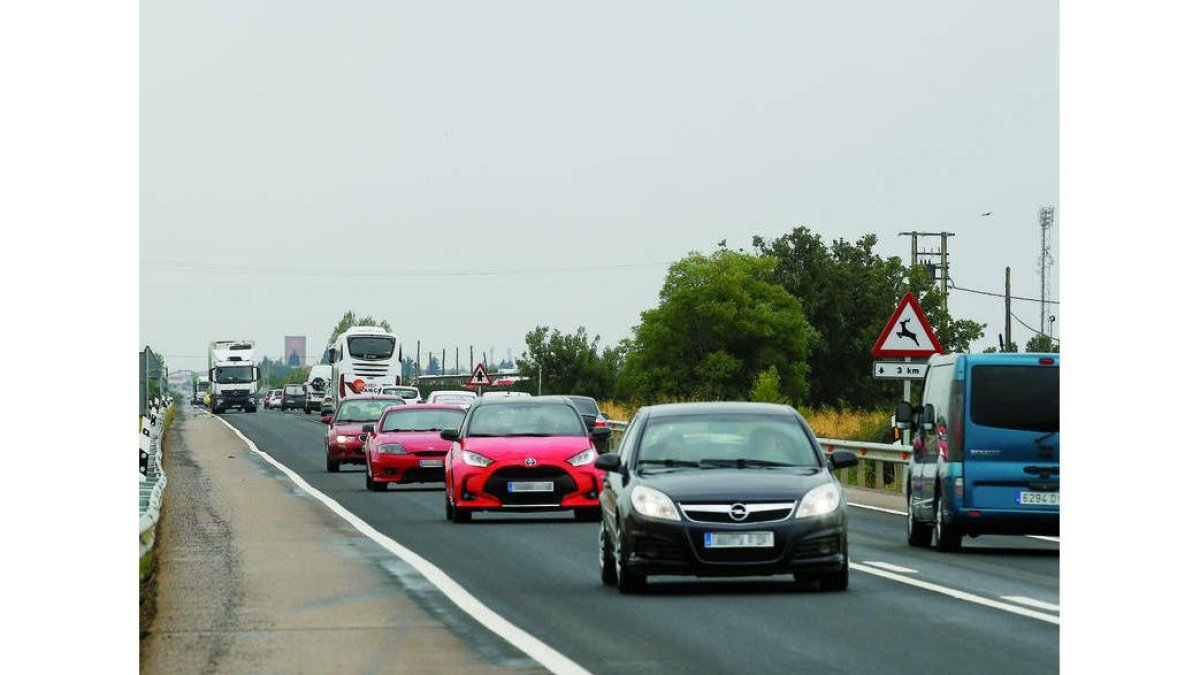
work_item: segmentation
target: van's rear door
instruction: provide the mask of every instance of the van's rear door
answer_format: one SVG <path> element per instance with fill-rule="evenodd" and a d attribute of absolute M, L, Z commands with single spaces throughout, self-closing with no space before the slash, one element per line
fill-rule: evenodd
<path fill-rule="evenodd" d="M 966 506 L 982 509 L 1059 510 L 1059 358 L 1033 355 L 1014 355 L 1011 362 L 991 361 L 968 367 L 966 391 L 967 405 L 964 440 L 964 498 Z"/>

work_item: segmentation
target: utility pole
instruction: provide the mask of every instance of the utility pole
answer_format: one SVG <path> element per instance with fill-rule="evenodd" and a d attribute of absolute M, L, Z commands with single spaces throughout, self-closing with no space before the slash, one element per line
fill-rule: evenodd
<path fill-rule="evenodd" d="M 440 366 L 440 371 L 442 376 L 446 376 L 446 350 L 447 349 L 443 348 L 442 353 L 442 358 L 439 364 Z"/>
<path fill-rule="evenodd" d="M 1053 226 L 1055 218 L 1055 206 L 1039 208 L 1039 224 L 1041 229 L 1040 274 L 1041 298 L 1040 325 L 1040 332 L 1046 335 L 1046 272 L 1048 264 L 1053 262 L 1050 256 L 1050 251 L 1047 242 L 1047 232 Z"/>
<path fill-rule="evenodd" d="M 456 356 L 455 365 L 455 373 L 456 375 L 460 373 L 459 351 L 459 347 L 456 345 L 455 352 L 455 358 Z"/>
<path fill-rule="evenodd" d="M 421 348 L 421 343 L 419 339 L 417 342 L 417 348 L 415 362 L 414 361 L 416 377 L 420 377 L 420 370 L 419 359 Z"/>
<path fill-rule="evenodd" d="M 1010 351 L 1011 337 L 1011 267 L 1006 267 L 1005 282 L 1005 337 L 1002 351 L 1006 352 Z"/>
<path fill-rule="evenodd" d="M 940 280 L 940 288 L 942 296 L 942 314 L 939 329 L 943 333 L 947 330 L 948 306 L 948 238 L 956 235 L 952 232 L 922 232 L 913 231 L 898 233 L 902 236 L 910 236 L 912 242 L 911 265 L 913 269 L 917 268 L 923 257 L 930 260 L 938 259 L 937 269 L 940 269 L 940 274 L 935 270 L 933 275 L 936 281 Z M 940 237 L 940 249 L 936 251 L 918 251 L 918 237 Z"/>

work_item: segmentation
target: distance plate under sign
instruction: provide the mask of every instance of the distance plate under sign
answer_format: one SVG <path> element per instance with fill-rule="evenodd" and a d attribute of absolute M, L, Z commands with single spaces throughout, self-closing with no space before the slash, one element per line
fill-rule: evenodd
<path fill-rule="evenodd" d="M 875 361 L 873 365 L 873 374 L 875 379 L 916 380 L 923 380 L 928 368 L 928 363 L 915 363 L 897 362 Z"/>

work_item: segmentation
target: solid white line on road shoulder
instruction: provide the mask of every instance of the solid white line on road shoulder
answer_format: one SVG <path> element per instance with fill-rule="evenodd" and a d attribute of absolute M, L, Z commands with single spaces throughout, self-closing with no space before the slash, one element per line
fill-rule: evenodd
<path fill-rule="evenodd" d="M 892 514 L 898 515 L 907 516 L 907 512 L 890 509 L 868 505 L 850 502 L 846 502 L 850 506 Z"/>
<path fill-rule="evenodd" d="M 946 595 L 954 598 L 1059 625 L 1060 621 L 1059 617 L 1034 610 L 1018 605 L 1002 602 L 970 593 L 931 583 L 857 563 L 851 562 L 850 567 L 855 570 L 881 577 L 904 584 Z"/>
<path fill-rule="evenodd" d="M 851 502 L 846 502 L 849 506 L 907 517 L 907 512 Z M 1058 537 L 1035 535 L 1024 535 L 1025 537 L 1056 543 L 1060 543 Z"/>
<path fill-rule="evenodd" d="M 901 573 L 914 574 L 918 573 L 917 570 L 881 561 L 862 561 L 862 564 L 870 565 L 893 572 Z"/>
<path fill-rule="evenodd" d="M 1049 611 L 1057 612 L 1061 611 L 1059 605 L 1045 602 L 1021 596 L 1002 596 L 1002 599 Z"/>
<path fill-rule="evenodd" d="M 507 620 L 485 605 L 439 568 L 418 554 L 381 533 L 336 501 L 307 483 L 303 478 L 268 454 L 258 449 L 256 445 L 236 428 L 218 416 L 213 416 L 233 431 L 253 451 L 280 470 L 299 487 L 329 508 L 356 529 L 414 568 L 451 601 L 485 627 L 531 657 L 551 672 L 563 675 L 589 675 L 589 671 Z"/>

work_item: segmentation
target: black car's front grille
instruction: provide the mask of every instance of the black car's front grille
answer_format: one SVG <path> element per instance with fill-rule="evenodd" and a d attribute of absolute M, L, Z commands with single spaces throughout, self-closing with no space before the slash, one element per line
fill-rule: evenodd
<path fill-rule="evenodd" d="M 512 506 L 554 504 L 560 503 L 564 496 L 579 489 L 573 479 L 561 468 L 551 466 L 521 467 L 513 466 L 500 468 L 493 473 L 485 483 L 484 491 L 500 500 L 502 504 Z M 508 487 L 509 482 L 534 482 L 549 481 L 553 483 L 553 492 L 509 492 Z"/>
<path fill-rule="evenodd" d="M 771 505 L 777 507 L 766 510 L 754 510 L 755 504 L 745 502 L 742 506 L 749 507 L 744 519 L 739 520 L 731 517 L 729 507 L 719 511 L 695 510 L 696 505 L 680 504 L 688 519 L 696 522 L 728 524 L 737 524 L 760 523 L 784 520 L 790 516 L 794 507 L 794 503 Z"/>
<path fill-rule="evenodd" d="M 744 563 L 748 564 L 772 562 L 779 559 L 782 554 L 783 546 L 782 538 L 776 533 L 774 545 L 770 547 L 738 548 L 705 548 L 705 532 L 697 530 L 689 533 L 698 558 L 704 562 L 717 563 Z"/>

